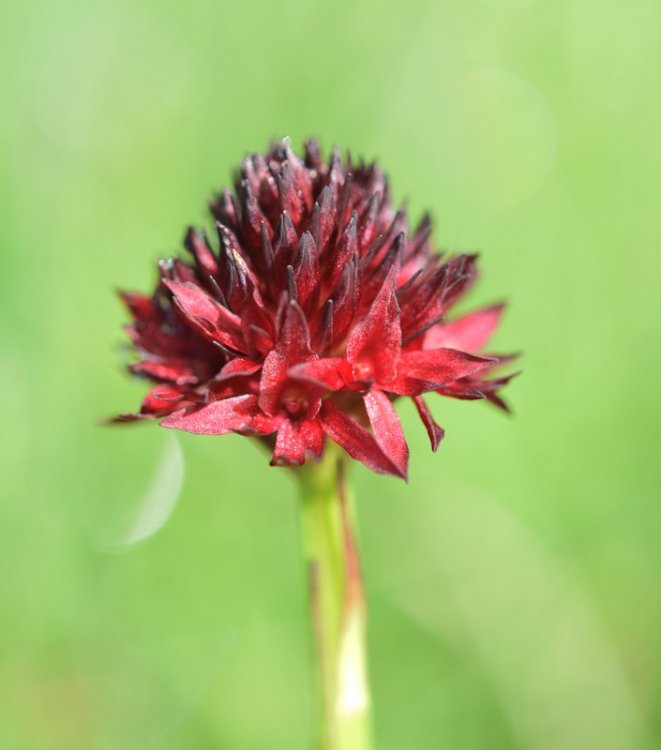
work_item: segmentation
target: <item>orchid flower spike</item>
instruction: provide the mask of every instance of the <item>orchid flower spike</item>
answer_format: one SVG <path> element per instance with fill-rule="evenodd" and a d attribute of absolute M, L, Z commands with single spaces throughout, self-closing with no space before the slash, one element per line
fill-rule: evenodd
<path fill-rule="evenodd" d="M 435 451 L 444 435 L 423 398 L 428 392 L 459 399 L 486 399 L 506 409 L 498 392 L 513 376 L 493 376 L 493 370 L 513 357 L 482 353 L 500 319 L 504 306 L 496 305 L 452 319 L 447 314 L 472 285 L 476 276 L 476 256 L 468 253 L 445 257 L 435 252 L 430 242 L 431 224 L 428 214 L 410 231 L 406 211 L 393 209 L 387 178 L 377 165 L 342 157 L 336 148 L 325 162 L 316 141 L 309 140 L 300 159 L 285 140 L 272 145 L 268 153 L 244 158 L 232 192 L 224 189 L 210 204 L 218 239 L 212 241 L 205 232 L 190 227 L 183 241 L 190 257 L 160 262 L 160 278 L 153 294 L 120 293 L 134 320 L 126 328 L 139 358 L 130 365 L 131 372 L 154 382 L 138 413 L 116 416 L 116 422 L 161 418 L 162 426 L 198 434 L 242 433 L 266 441 L 272 450 L 272 465 L 302 465 L 308 458 L 320 459 L 328 439 L 375 471 L 407 478 L 409 451 L 393 402 L 402 397 L 412 398 Z"/>

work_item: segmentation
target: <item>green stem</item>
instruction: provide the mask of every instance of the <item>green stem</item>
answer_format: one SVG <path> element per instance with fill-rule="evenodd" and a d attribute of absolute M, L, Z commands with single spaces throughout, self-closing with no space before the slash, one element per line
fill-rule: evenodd
<path fill-rule="evenodd" d="M 330 447 L 321 463 L 306 465 L 299 470 L 302 491 L 301 520 L 304 552 L 308 568 L 311 611 L 318 667 L 319 689 L 319 750 L 368 750 L 372 747 L 370 727 L 370 700 L 366 662 L 366 610 L 363 587 L 355 537 L 352 507 L 345 480 L 346 458 L 340 451 Z"/>

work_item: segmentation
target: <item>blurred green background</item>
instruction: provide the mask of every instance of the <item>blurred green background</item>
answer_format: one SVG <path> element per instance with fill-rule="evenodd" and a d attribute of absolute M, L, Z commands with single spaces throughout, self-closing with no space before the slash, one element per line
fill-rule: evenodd
<path fill-rule="evenodd" d="M 440 247 L 481 251 L 483 277 L 470 302 L 511 301 L 496 348 L 525 351 L 524 375 L 507 390 L 516 415 L 508 419 L 485 404 L 436 399 L 432 406 L 448 437 L 435 456 L 408 405 L 401 408 L 412 450 L 410 485 L 354 469 L 371 616 L 370 649 L 378 750 L 635 750 L 661 747 L 661 586 L 658 355 L 661 212 L 661 6 L 657 0 L 464 0 L 397 3 L 285 0 L 275 3 L 36 0 L 3 6 L 0 28 L 0 73 L 4 98 L 0 182 L 0 385 L 3 401 L 0 534 L 0 747 L 7 750 L 304 749 L 311 743 L 310 642 L 293 484 L 246 438 L 176 438 L 155 426 L 102 430 L 97 418 L 136 407 L 145 386 L 124 376 L 120 309 L 113 288 L 151 289 L 156 258 L 177 252 L 187 223 L 206 224 L 205 205 L 246 151 L 261 150 L 272 136 L 290 135 L 297 148 L 311 134 L 380 161 L 391 174 L 396 199 L 409 199 L 414 219 L 430 207 Z"/>

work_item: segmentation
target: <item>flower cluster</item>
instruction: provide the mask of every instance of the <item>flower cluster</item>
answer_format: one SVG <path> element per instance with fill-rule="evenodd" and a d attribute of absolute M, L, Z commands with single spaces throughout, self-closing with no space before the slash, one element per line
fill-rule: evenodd
<path fill-rule="evenodd" d="M 512 376 L 494 377 L 492 371 L 510 357 L 478 355 L 499 323 L 503 305 L 492 306 L 447 322 L 446 313 L 471 286 L 476 276 L 476 255 L 464 254 L 443 258 L 430 247 L 430 219 L 426 214 L 415 230 L 409 233 L 406 212 L 392 207 L 387 179 L 377 165 L 343 159 L 335 149 L 326 163 L 315 140 L 306 144 L 303 158 L 298 158 L 285 140 L 272 146 L 268 153 L 245 158 L 235 181 L 235 192 L 224 190 L 210 204 L 218 236 L 216 247 L 204 233 L 190 228 L 184 241 L 191 259 L 160 262 L 160 279 L 153 296 L 121 293 L 134 321 L 126 328 L 140 359 L 130 365 L 131 372 L 155 382 L 137 414 L 122 414 L 115 421 L 162 418 L 162 426 L 200 434 L 240 433 L 264 438 L 273 449 L 272 465 L 298 465 L 322 455 L 327 437 L 375 471 L 407 477 L 408 447 L 392 401 L 401 395 L 412 398 L 435 451 L 443 436 L 422 396 L 429 391 L 460 399 L 487 399 L 505 408 L 497 392 Z"/>

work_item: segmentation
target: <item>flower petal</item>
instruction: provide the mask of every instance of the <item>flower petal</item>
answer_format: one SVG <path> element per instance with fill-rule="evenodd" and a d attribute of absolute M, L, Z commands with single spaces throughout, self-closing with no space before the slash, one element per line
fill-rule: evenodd
<path fill-rule="evenodd" d="M 325 401 L 320 412 L 320 419 L 324 432 L 353 458 L 360 461 L 377 473 L 390 474 L 402 477 L 397 468 L 383 452 L 376 441 L 374 436 L 348 416 L 330 401 Z"/>
<path fill-rule="evenodd" d="M 257 407 L 257 398 L 253 395 L 246 395 L 215 401 L 201 407 L 197 407 L 173 414 L 161 422 L 161 426 L 172 429 L 178 429 L 197 434 L 219 435 L 234 432 L 250 431 L 254 428 L 253 420 Z"/>
<path fill-rule="evenodd" d="M 415 339 L 436 323 L 457 300 L 470 287 L 476 276 L 475 260 L 477 256 L 463 254 L 451 258 L 436 269 L 432 261 L 422 272 L 405 284 L 399 289 L 398 298 L 402 311 L 401 327 L 405 341 L 411 341 Z"/>
<path fill-rule="evenodd" d="M 293 366 L 314 356 L 310 347 L 310 335 L 305 316 L 300 306 L 294 301 L 286 302 L 278 345 L 267 356 L 264 362 L 260 382 L 259 406 L 267 414 L 274 415 L 277 409 L 279 396 L 288 379 L 288 370 Z"/>
<path fill-rule="evenodd" d="M 204 367 L 195 369 L 195 365 L 200 363 L 191 362 L 190 360 L 180 359 L 165 360 L 159 359 L 144 360 L 131 364 L 129 368 L 132 373 L 138 375 L 142 375 L 158 381 L 167 381 L 179 385 L 195 384 L 204 378 Z M 200 368 L 203 372 L 198 372 Z"/>
<path fill-rule="evenodd" d="M 402 352 L 397 379 L 385 389 L 391 392 L 401 395 L 419 395 L 424 392 L 432 390 L 437 390 L 446 384 L 489 368 L 494 363 L 494 359 L 475 355 L 449 348 Z"/>
<path fill-rule="evenodd" d="M 343 269 L 342 274 L 332 293 L 332 327 L 334 336 L 340 340 L 346 333 L 353 319 L 357 309 L 359 300 L 360 285 L 359 262 L 357 254 L 348 260 Z"/>
<path fill-rule="evenodd" d="M 420 417 L 427 431 L 430 440 L 432 451 L 436 452 L 445 434 L 444 429 L 436 423 L 430 410 L 422 396 L 417 396 L 412 399 L 416 407 Z"/>
<path fill-rule="evenodd" d="M 515 377 L 520 374 L 520 371 L 502 377 L 490 379 L 482 379 L 480 376 L 476 377 L 470 377 L 448 384 L 437 391 L 439 394 L 459 399 L 468 400 L 481 399 L 485 398 L 504 411 L 510 412 L 510 409 L 498 394 L 499 390 L 506 385 Z"/>
<path fill-rule="evenodd" d="M 302 427 L 306 434 L 305 436 L 307 448 L 307 452 L 316 460 L 320 460 L 324 452 L 325 442 L 326 436 L 318 419 L 302 422 Z"/>
<path fill-rule="evenodd" d="M 310 333 L 305 314 L 300 306 L 296 301 L 290 300 L 287 304 L 285 310 L 277 347 L 286 357 L 292 365 L 305 360 L 312 356 L 312 351 L 310 347 Z"/>
<path fill-rule="evenodd" d="M 184 243 L 186 247 L 195 259 L 199 271 L 205 277 L 216 274 L 218 270 L 218 265 L 212 251 L 204 234 L 197 231 L 192 227 L 189 227 L 185 237 Z"/>
<path fill-rule="evenodd" d="M 147 420 L 152 420 L 156 418 L 156 415 L 150 415 L 138 413 L 123 412 L 112 417 L 101 420 L 100 425 L 112 425 L 127 424 Z"/>
<path fill-rule="evenodd" d="M 340 357 L 332 357 L 305 362 L 294 366 L 289 369 L 288 374 L 291 378 L 313 384 L 332 391 L 340 390 L 346 386 L 345 380 L 342 376 L 342 372 L 347 368 L 346 361 Z"/>
<path fill-rule="evenodd" d="M 372 387 L 363 397 L 366 409 L 375 438 L 385 455 L 390 459 L 397 470 L 398 475 L 405 479 L 407 478 L 409 452 L 400 421 L 392 403 L 386 394 L 377 388 Z"/>
<path fill-rule="evenodd" d="M 319 458 L 323 452 L 324 434 L 318 420 L 305 420 L 301 421 L 282 418 L 279 424 L 273 456 L 270 465 L 277 466 L 288 465 L 297 466 L 303 464 L 308 453 L 312 454 L 315 458 Z"/>
<path fill-rule="evenodd" d="M 162 318 L 162 312 L 155 303 L 153 297 L 148 296 L 138 293 L 121 290 L 117 293 L 124 304 L 134 318 L 144 323 L 149 322 L 159 322 Z"/>
<path fill-rule="evenodd" d="M 267 414 L 273 416 L 277 411 L 278 402 L 279 396 L 286 383 L 287 379 L 288 361 L 284 354 L 278 349 L 274 349 L 267 356 L 264 362 L 262 369 L 259 387 L 259 407 Z"/>
<path fill-rule="evenodd" d="M 249 359 L 237 357 L 231 360 L 223 367 L 218 375 L 214 379 L 214 383 L 220 383 L 235 377 L 248 376 L 253 374 L 260 370 L 261 365 Z"/>
<path fill-rule="evenodd" d="M 239 317 L 223 306 L 218 303 L 198 286 L 191 282 L 180 283 L 164 279 L 163 284 L 171 291 L 178 308 L 187 321 L 204 337 L 210 341 L 214 341 L 243 353 L 244 347 L 241 334 L 241 321 Z"/>
<path fill-rule="evenodd" d="M 159 384 L 152 388 L 143 399 L 139 413 L 123 413 L 106 421 L 110 424 L 115 424 L 131 422 L 138 420 L 157 419 L 168 415 L 194 403 L 198 396 L 194 391 L 190 391 L 185 387 L 179 387 L 172 385 Z"/>
<path fill-rule="evenodd" d="M 454 348 L 472 352 L 478 351 L 486 345 L 500 323 L 505 306 L 504 304 L 497 304 L 465 315 L 451 322 L 436 325 L 427 331 L 424 342 L 424 349 L 444 348 Z"/>
<path fill-rule="evenodd" d="M 401 346 L 400 312 L 396 294 L 396 286 L 399 269 L 399 263 L 394 263 L 383 285 L 366 314 L 353 329 L 347 341 L 347 360 L 353 364 L 367 359 L 372 364 L 377 381 L 384 384 L 390 382 L 396 375 Z"/>
<path fill-rule="evenodd" d="M 297 247 L 293 268 L 293 276 L 298 298 L 301 304 L 305 305 L 314 293 L 318 290 L 320 277 L 318 249 L 310 232 L 305 231 L 302 235 Z"/>

